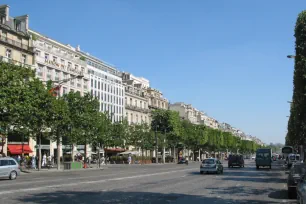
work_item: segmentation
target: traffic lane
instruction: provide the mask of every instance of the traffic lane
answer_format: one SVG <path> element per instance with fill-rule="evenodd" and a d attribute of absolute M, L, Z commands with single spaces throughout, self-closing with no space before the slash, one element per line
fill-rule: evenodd
<path fill-rule="evenodd" d="M 73 186 L 64 184 L 60 186 L 52 186 L 34 189 L 28 189 L 28 191 L 20 192 L 18 194 L 14 192 L 1 194 L 1 202 L 6 203 L 65 203 L 69 202 L 82 203 L 189 203 L 250 203 L 294 203 L 296 202 L 288 200 L 283 196 L 284 188 L 279 183 L 275 182 L 268 183 L 258 178 L 266 178 L 272 176 L 276 179 L 282 179 L 284 175 L 276 170 L 271 171 L 267 169 L 257 171 L 255 167 L 229 169 L 225 168 L 224 175 L 212 175 L 214 174 L 203 175 L 199 174 L 199 167 L 195 168 L 187 168 L 156 173 L 148 173 L 143 175 L 119 177 L 111 180 L 99 180 L 92 182 L 77 182 Z M 253 181 L 236 179 L 236 178 L 249 176 L 254 179 Z"/>
<path fill-rule="evenodd" d="M 188 165 L 190 166 L 182 165 L 161 165 L 158 167 L 148 166 L 142 165 L 144 166 L 127 166 L 120 168 L 100 170 L 79 171 L 65 172 L 60 172 L 54 173 L 50 175 L 35 173 L 31 174 L 29 179 L 26 175 L 16 178 L 18 179 L 13 181 L 5 179 L 0 180 L 0 191 L 14 190 L 29 188 L 34 188 L 47 186 L 54 185 L 60 185 L 63 183 L 68 184 L 73 184 L 77 182 L 88 182 L 95 181 L 103 179 L 110 179 L 127 176 L 134 176 L 146 174 L 164 172 L 189 168 L 192 168 L 199 165 Z M 34 174 L 36 174 L 34 178 L 33 177 Z"/>

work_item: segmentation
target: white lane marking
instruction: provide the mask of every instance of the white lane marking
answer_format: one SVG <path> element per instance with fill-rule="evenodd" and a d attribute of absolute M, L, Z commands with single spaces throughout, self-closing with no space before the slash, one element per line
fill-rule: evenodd
<path fill-rule="evenodd" d="M 83 184 L 90 184 L 103 183 L 111 181 L 118 181 L 122 180 L 139 178 L 152 176 L 159 175 L 174 173 L 187 171 L 194 170 L 196 169 L 189 169 L 180 170 L 172 171 L 162 172 L 150 174 L 142 175 L 132 176 L 117 178 L 108 179 L 92 181 L 76 182 L 78 183 L 64 184 L 56 185 L 44 186 L 33 188 L 27 188 L 15 190 L 5 191 L 0 192 L 0 195 L 11 194 L 23 192 L 37 191 L 47 189 L 54 188 L 58 188 L 76 186 Z M 199 168 L 195 168 L 197 169 Z"/>
<path fill-rule="evenodd" d="M 100 177 L 104 177 L 113 175 L 124 174 L 128 173 L 124 170 L 111 174 L 100 175 L 92 176 L 82 177 L 78 177 L 75 175 L 76 177 L 72 178 L 68 178 L 56 179 L 48 180 L 51 182 L 61 181 L 66 180 L 75 180 L 91 178 Z M 28 180 L 23 181 L 16 183 L 9 183 L 1 185 L 3 186 L 10 186 L 14 185 L 25 184 L 30 182 L 31 184 L 38 183 L 42 183 L 46 182 L 45 178 L 50 179 L 50 177 L 42 177 L 40 178 L 35 178 Z M 164 168 L 166 169 L 161 169 L 164 170 L 171 170 L 176 168 Z M 61 172 L 57 172 L 55 171 L 51 173 L 63 173 Z M 69 172 L 67 172 L 62 172 L 65 173 L 60 175 L 66 175 L 64 174 Z M 147 169 L 144 169 L 144 171 L 147 171 Z M 36 181 L 31 181 L 33 180 L 38 180 Z M 136 172 L 131 172 L 134 173 L 138 173 Z M 137 172 L 140 173 L 144 173 L 142 172 Z M 24 177 L 25 173 L 22 177 Z M 33 173 L 32 175 L 34 175 Z"/>

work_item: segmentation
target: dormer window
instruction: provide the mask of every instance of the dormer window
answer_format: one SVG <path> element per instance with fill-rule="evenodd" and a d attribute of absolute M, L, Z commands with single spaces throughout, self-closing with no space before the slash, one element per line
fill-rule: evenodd
<path fill-rule="evenodd" d="M 1 22 L 1 24 L 5 24 L 6 18 L 5 16 L 1 16 L 1 20 L 0 18 Z"/>
<path fill-rule="evenodd" d="M 21 31 L 21 23 L 20 22 L 16 22 L 16 31 Z"/>

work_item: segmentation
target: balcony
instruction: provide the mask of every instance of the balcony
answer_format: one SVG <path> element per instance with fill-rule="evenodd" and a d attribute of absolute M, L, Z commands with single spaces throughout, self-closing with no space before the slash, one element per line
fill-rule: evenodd
<path fill-rule="evenodd" d="M 149 113 L 151 111 L 149 109 L 141 108 L 143 107 L 138 107 L 134 105 L 126 104 L 125 107 L 127 109 L 139 112 L 145 113 Z"/>
<path fill-rule="evenodd" d="M 33 47 L 29 47 L 29 46 L 20 42 L 14 40 L 3 35 L 0 35 L 0 41 L 2 42 L 13 46 L 24 50 L 29 51 L 33 53 Z"/>
<path fill-rule="evenodd" d="M 19 61 L 14 60 L 10 58 L 4 56 L 0 56 L 0 61 L 3 62 L 4 62 L 12 64 L 19 66 L 27 67 L 29 68 L 33 68 L 34 70 L 35 66 L 27 64 L 25 64 Z"/>
<path fill-rule="evenodd" d="M 49 46 L 46 46 L 42 43 L 35 42 L 35 46 L 39 49 L 43 50 L 49 53 L 67 60 L 79 65 L 86 67 L 87 65 L 85 61 L 81 60 L 78 58 L 76 58 L 69 54 L 68 53 L 64 53 L 58 50 L 56 50 Z M 72 49 L 71 52 L 73 52 Z"/>

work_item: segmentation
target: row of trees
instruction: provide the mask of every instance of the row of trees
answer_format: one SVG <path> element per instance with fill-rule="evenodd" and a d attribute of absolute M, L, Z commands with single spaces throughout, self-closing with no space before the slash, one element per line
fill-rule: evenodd
<path fill-rule="evenodd" d="M 204 149 L 202 150 L 219 151 L 227 150 L 231 151 L 252 152 L 256 150 L 257 146 L 253 141 L 247 141 L 241 140 L 230 133 L 209 128 L 203 125 L 195 125 L 185 120 L 181 121 L 178 113 L 168 110 L 157 110 L 152 112 L 152 124 L 141 124 L 129 125 L 126 120 L 119 122 L 112 123 L 112 114 L 99 112 L 99 102 L 89 94 L 82 96 L 77 92 L 71 92 L 60 97 L 54 97 L 52 91 L 52 83 L 48 81 L 47 85 L 35 77 L 35 72 L 30 69 L 6 63 L 0 63 L 0 87 L 0 128 L 2 141 L 5 141 L 5 137 L 11 132 L 17 133 L 23 135 L 27 138 L 33 137 L 39 145 L 44 138 L 57 142 L 57 163 L 60 164 L 60 145 L 64 142 L 70 144 L 85 144 L 85 154 L 87 153 L 86 144 L 90 144 L 94 147 L 112 147 L 117 146 L 124 147 L 131 145 L 146 150 L 154 150 L 155 147 L 170 148 L 185 148 L 193 150 Z M 41 156 L 39 156 L 39 169 L 41 162 Z"/>
<path fill-rule="evenodd" d="M 288 131 L 286 137 L 286 144 L 294 146 L 299 145 L 304 145 L 306 141 L 306 108 L 305 110 L 306 104 L 306 70 L 306 11 L 302 11 L 298 16 L 295 28 L 295 35 L 296 41 L 295 48 L 296 52 L 295 61 L 294 71 L 293 86 L 294 84 L 293 95 L 290 110 L 290 115 L 288 123 Z"/>
<path fill-rule="evenodd" d="M 152 113 L 152 117 L 151 130 L 156 131 L 160 133 L 159 141 L 161 141 L 161 146 L 167 148 L 177 148 L 177 147 L 189 149 L 194 151 L 198 150 L 213 151 L 215 152 L 220 151 L 227 151 L 234 152 L 238 151 L 242 153 L 253 153 L 256 149 L 260 147 L 258 144 L 253 141 L 246 140 L 242 140 L 238 137 L 234 135 L 230 132 L 226 132 L 216 129 L 210 128 L 204 125 L 199 125 L 193 124 L 186 120 L 180 120 L 179 113 L 174 111 L 166 110 L 157 110 Z"/>

